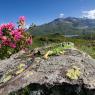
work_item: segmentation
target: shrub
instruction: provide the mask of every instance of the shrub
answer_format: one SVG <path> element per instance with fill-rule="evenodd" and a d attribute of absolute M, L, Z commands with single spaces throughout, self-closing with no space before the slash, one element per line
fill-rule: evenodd
<path fill-rule="evenodd" d="M 26 32 L 25 31 L 25 18 L 26 17 L 23 16 L 19 17 L 18 26 L 18 27 L 17 29 L 13 23 L 4 24 L 0 25 L 0 58 L 2 59 L 8 57 L 14 53 L 16 53 L 21 50 L 30 47 L 28 46 L 32 44 L 32 36 L 30 35 Z"/>

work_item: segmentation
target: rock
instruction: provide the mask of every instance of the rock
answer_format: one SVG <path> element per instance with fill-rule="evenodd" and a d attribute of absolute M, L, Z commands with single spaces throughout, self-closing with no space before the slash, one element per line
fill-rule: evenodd
<path fill-rule="evenodd" d="M 36 55 L 32 65 L 27 68 L 27 69 L 17 76 L 15 76 L 10 80 L 0 85 L 0 95 L 8 95 L 10 92 L 10 95 L 15 95 L 14 92 L 17 95 L 22 95 L 23 92 L 26 88 L 27 87 L 29 91 L 27 91 L 28 94 L 26 95 L 95 95 L 95 59 L 92 59 L 90 56 L 83 52 L 73 48 L 74 49 L 68 49 L 64 50 L 66 51 L 64 55 L 57 56 L 53 56 L 49 57 L 50 58 L 46 60 L 41 57 L 36 57 Z M 18 59 L 11 57 L 11 58 L 1 61 L 0 64 L 0 71 L 6 72 L 10 67 L 13 69 L 11 65 L 13 65 L 13 67 L 18 64 L 22 62 L 20 61 L 26 62 L 26 63 L 32 59 L 29 57 L 25 59 Z M 79 76 L 77 80 L 71 79 L 66 76 L 67 71 L 70 69 L 72 69 L 73 66 L 80 68 L 81 75 Z M 10 66 L 8 67 L 6 67 L 6 63 L 8 65 L 9 62 Z M 5 63 L 5 66 L 2 66 L 2 64 L 4 65 Z"/>

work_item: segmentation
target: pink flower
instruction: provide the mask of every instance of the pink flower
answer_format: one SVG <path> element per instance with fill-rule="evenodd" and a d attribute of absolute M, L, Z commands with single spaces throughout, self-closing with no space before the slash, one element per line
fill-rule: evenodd
<path fill-rule="evenodd" d="M 6 42 L 7 38 L 6 36 L 2 36 L 1 38 L 4 42 L 5 40 Z"/>
<path fill-rule="evenodd" d="M 26 42 L 27 42 L 27 44 L 31 45 L 32 43 L 32 38 L 28 38 Z"/>
<path fill-rule="evenodd" d="M 21 25 L 21 28 L 17 27 L 19 28 L 17 28 L 16 29 L 14 24 L 10 22 L 10 23 L 0 25 L 0 48 L 8 46 L 9 48 L 10 46 L 9 50 L 11 48 L 15 48 L 19 49 L 19 50 L 23 48 L 28 48 L 26 47 L 32 44 L 32 37 L 30 36 L 26 33 L 25 34 L 25 29 L 23 28 L 25 24 L 25 17 L 24 16 L 20 16 L 19 18 L 19 22 L 18 23 L 20 27 Z"/>
<path fill-rule="evenodd" d="M 14 24 L 10 22 L 10 24 L 9 22 L 6 26 L 7 29 L 11 31 L 12 30 L 14 29 L 15 25 Z"/>
<path fill-rule="evenodd" d="M 11 33 L 11 35 L 15 38 L 13 39 L 17 41 L 20 40 L 22 37 L 21 32 L 17 30 L 13 30 Z"/>
<path fill-rule="evenodd" d="M 25 16 L 20 16 L 19 19 L 19 21 L 25 21 Z"/>
<path fill-rule="evenodd" d="M 6 28 L 6 24 L 1 24 L 0 28 L 1 30 L 1 31 Z"/>
<path fill-rule="evenodd" d="M 7 24 L 2 24 L 0 27 L 1 31 L 3 31 L 5 29 L 11 30 L 10 31 L 14 29 L 15 25 L 13 23 L 9 23 Z"/>
<path fill-rule="evenodd" d="M 10 43 L 10 47 L 12 48 L 16 48 L 16 44 L 14 43 Z"/>
<path fill-rule="evenodd" d="M 17 29 L 12 31 L 11 30 L 12 35 L 21 35 L 21 32 Z"/>

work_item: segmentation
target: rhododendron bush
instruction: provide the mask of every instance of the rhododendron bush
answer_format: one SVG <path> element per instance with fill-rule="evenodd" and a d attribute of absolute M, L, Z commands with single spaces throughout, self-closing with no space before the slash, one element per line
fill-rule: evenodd
<path fill-rule="evenodd" d="M 1 24 L 0 27 L 0 58 L 2 59 L 3 58 L 10 57 L 11 54 L 12 56 L 12 54 L 17 52 L 23 49 L 25 49 L 29 47 L 32 43 L 32 39 L 31 35 L 30 35 L 26 32 L 25 31 L 25 18 L 26 17 L 23 16 L 19 17 L 18 26 L 18 28 L 16 28 L 16 27 L 13 23 Z"/>

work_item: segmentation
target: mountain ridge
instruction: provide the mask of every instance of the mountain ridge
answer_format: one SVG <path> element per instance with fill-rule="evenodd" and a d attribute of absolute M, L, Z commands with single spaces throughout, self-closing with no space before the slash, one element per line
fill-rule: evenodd
<path fill-rule="evenodd" d="M 72 17 L 69 17 L 65 18 L 58 18 L 50 22 L 39 26 L 31 27 L 27 30 L 33 35 L 40 35 L 53 34 L 57 33 L 67 35 L 75 35 L 73 34 L 77 35 L 81 35 L 85 33 L 84 32 L 87 34 L 91 33 L 95 33 L 95 19 L 80 18 Z"/>

